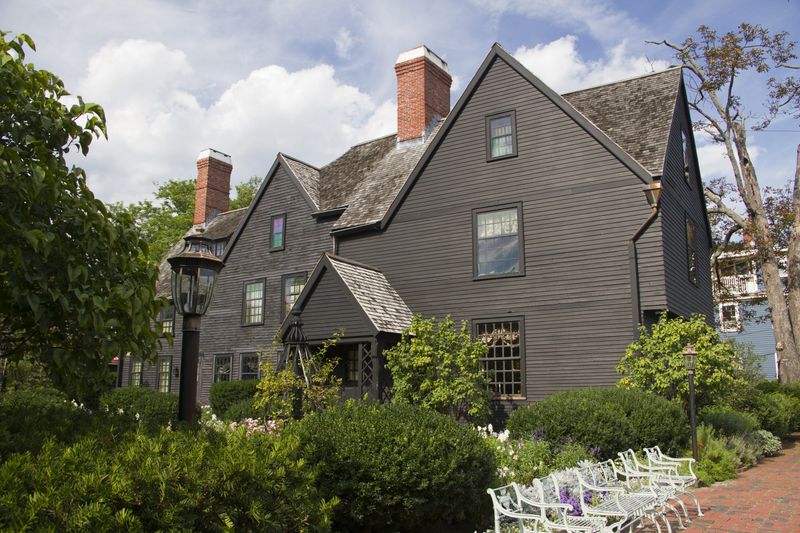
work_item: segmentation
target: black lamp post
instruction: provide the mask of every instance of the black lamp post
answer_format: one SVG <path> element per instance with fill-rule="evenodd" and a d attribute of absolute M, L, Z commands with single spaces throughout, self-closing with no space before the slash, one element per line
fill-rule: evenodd
<path fill-rule="evenodd" d="M 224 263 L 212 253 L 210 247 L 211 241 L 200 233 L 185 237 L 185 247 L 181 253 L 168 259 L 172 269 L 172 295 L 175 308 L 183 317 L 179 402 L 178 418 L 182 421 L 191 421 L 195 419 L 197 384 L 197 371 L 201 317 L 206 312 L 212 296 L 217 274 L 224 267 Z"/>
<path fill-rule="evenodd" d="M 690 343 L 686 345 L 683 353 L 685 360 L 685 367 L 688 373 L 689 385 L 689 404 L 692 439 L 692 452 L 694 460 L 698 461 L 697 431 L 696 424 L 695 396 L 694 375 L 696 365 L 697 353 L 694 349 L 693 345 Z"/>

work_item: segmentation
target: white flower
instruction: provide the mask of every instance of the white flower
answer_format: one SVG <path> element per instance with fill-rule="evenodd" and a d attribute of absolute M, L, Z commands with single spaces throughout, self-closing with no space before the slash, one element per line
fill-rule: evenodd
<path fill-rule="evenodd" d="M 497 439 L 501 442 L 506 442 L 509 438 L 510 434 L 509 430 L 505 430 L 497 435 Z"/>
<path fill-rule="evenodd" d="M 117 413 L 121 415 L 124 414 L 124 410 L 122 408 L 118 408 L 117 411 Z"/>
<path fill-rule="evenodd" d="M 138 413 L 136 413 L 135 416 L 136 421 L 139 421 L 140 419 L 140 414 Z"/>
<path fill-rule="evenodd" d="M 489 434 L 493 433 L 493 428 L 492 424 L 488 424 L 486 428 Z"/>

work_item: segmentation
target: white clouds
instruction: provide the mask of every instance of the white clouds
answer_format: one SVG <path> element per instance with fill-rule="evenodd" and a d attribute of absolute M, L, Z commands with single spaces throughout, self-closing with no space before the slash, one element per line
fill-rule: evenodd
<path fill-rule="evenodd" d="M 568 35 L 546 44 L 538 44 L 530 48 L 521 46 L 512 54 L 535 75 L 559 93 L 618 80 L 666 68 L 668 63 L 661 61 L 649 61 L 645 56 L 629 55 L 627 48 L 627 41 L 623 41 L 608 51 L 604 58 L 586 61 L 580 54 L 576 45 L 578 38 L 572 35 Z"/>
<path fill-rule="evenodd" d="M 347 58 L 351 49 L 354 45 L 354 41 L 349 31 L 345 28 L 340 28 L 335 36 L 334 40 L 337 56 L 343 58 Z"/>
<path fill-rule="evenodd" d="M 192 92 L 192 68 L 184 53 L 153 41 L 131 40 L 104 46 L 90 61 L 86 75 L 79 83 L 80 92 L 89 99 L 103 102 L 107 113 L 109 140 L 95 142 L 88 158 L 78 162 L 87 169 L 92 189 L 105 201 L 133 201 L 153 191 L 152 182 L 195 176 L 194 161 L 199 150 L 212 147 L 233 155 L 234 182 L 264 174 L 279 150 L 314 164 L 324 164 L 355 142 L 392 132 L 395 126 L 394 106 L 388 102 L 379 105 L 357 88 L 337 81 L 333 66 L 321 65 L 291 72 L 278 65 L 266 66 L 233 83 L 210 106 L 202 107 Z"/>
<path fill-rule="evenodd" d="M 507 13 L 518 13 L 533 19 L 541 19 L 550 21 L 565 27 L 572 28 L 587 33 L 600 42 L 617 42 L 624 38 L 638 38 L 642 32 L 641 27 L 638 22 L 623 11 L 616 9 L 606 1 L 600 0 L 473 0 L 473 3 L 496 15 Z"/>
<path fill-rule="evenodd" d="M 703 132 L 694 131 L 694 136 L 701 173 L 702 178 L 707 183 L 715 178 L 726 177 L 733 183 L 733 174 L 730 161 L 727 156 L 725 145 L 713 142 L 710 136 Z M 766 150 L 751 142 L 747 147 L 754 164 L 760 163 L 760 155 Z"/>

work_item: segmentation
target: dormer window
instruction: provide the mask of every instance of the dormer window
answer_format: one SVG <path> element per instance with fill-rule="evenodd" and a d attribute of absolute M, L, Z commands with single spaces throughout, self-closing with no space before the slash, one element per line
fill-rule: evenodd
<path fill-rule="evenodd" d="M 170 305 L 161 309 L 158 320 L 161 326 L 162 335 L 167 334 L 174 335 L 174 317 L 175 309 L 173 305 Z"/>
<path fill-rule="evenodd" d="M 270 251 L 276 251 L 283 250 L 285 246 L 285 238 L 286 214 L 279 215 L 275 215 L 271 217 L 270 246 Z"/>
<path fill-rule="evenodd" d="M 493 160 L 516 156 L 517 154 L 516 133 L 515 112 L 511 111 L 488 116 L 486 119 L 487 153 L 487 160 Z"/>

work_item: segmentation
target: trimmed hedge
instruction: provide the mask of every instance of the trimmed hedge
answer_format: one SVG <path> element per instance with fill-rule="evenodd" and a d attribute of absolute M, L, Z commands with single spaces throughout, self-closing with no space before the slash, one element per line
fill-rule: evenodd
<path fill-rule="evenodd" d="M 741 412 L 727 406 L 710 406 L 703 409 L 700 418 L 701 422 L 708 424 L 721 434 L 727 436 L 749 434 L 759 429 L 760 425 L 756 416 L 750 413 Z"/>
<path fill-rule="evenodd" d="M 312 464 L 319 465 L 319 485 L 323 498 L 338 497 L 342 502 L 335 509 L 333 528 L 338 531 L 433 531 L 448 524 L 475 526 L 491 512 L 485 492 L 492 482 L 496 469 L 494 455 L 477 431 L 448 417 L 423 408 L 404 404 L 378 404 L 363 402 L 348 402 L 344 406 L 316 413 L 288 426 L 282 434 L 297 438 L 302 444 L 301 454 Z"/>
<path fill-rule="evenodd" d="M 42 388 L 11 390 L 0 395 L 0 459 L 15 453 L 30 451 L 36 454 L 49 438 L 61 442 L 70 442 L 89 429 L 92 423 L 91 414 L 72 403 L 60 392 L 54 389 Z"/>
<path fill-rule="evenodd" d="M 214 413 L 221 418 L 226 418 L 226 414 L 228 410 L 233 404 L 242 400 L 254 398 L 258 382 L 258 380 L 234 380 L 236 381 L 221 382 L 215 383 L 211 386 L 209 396 L 209 402 Z"/>
<path fill-rule="evenodd" d="M 180 431 L 163 430 L 155 436 L 130 432 L 114 447 L 92 435 L 67 448 L 50 443 L 37 455 L 17 454 L 0 465 L 0 531 L 106 531 L 327 531 L 333 501 L 322 500 L 315 486 L 316 473 L 312 466 L 297 455 L 299 441 L 294 438 L 257 434 L 246 437 L 244 432 Z"/>
<path fill-rule="evenodd" d="M 612 387 L 581 389 L 557 393 L 542 401 L 518 408 L 510 416 L 507 426 L 513 437 L 525 437 L 538 433 L 548 440 L 565 441 L 570 438 L 587 447 L 598 449 L 598 456 L 602 458 L 615 458 L 618 452 L 631 448 L 635 450 L 648 446 L 659 445 L 665 453 L 678 453 L 686 445 L 689 433 L 687 417 L 679 406 L 659 396 L 638 390 Z"/>
<path fill-rule="evenodd" d="M 118 413 L 132 419 L 138 415 L 139 424 L 145 429 L 151 432 L 156 432 L 168 425 L 176 426 L 178 419 L 178 396 L 167 393 L 159 392 L 153 389 L 141 387 L 126 387 L 124 388 L 116 388 L 102 395 L 100 401 L 100 408 L 112 414 Z"/>
<path fill-rule="evenodd" d="M 257 409 L 254 405 L 254 399 L 250 398 L 246 398 L 237 401 L 230 405 L 221 418 L 226 421 L 237 422 L 246 418 L 255 419 L 263 418 L 264 414 L 264 409 Z"/>

